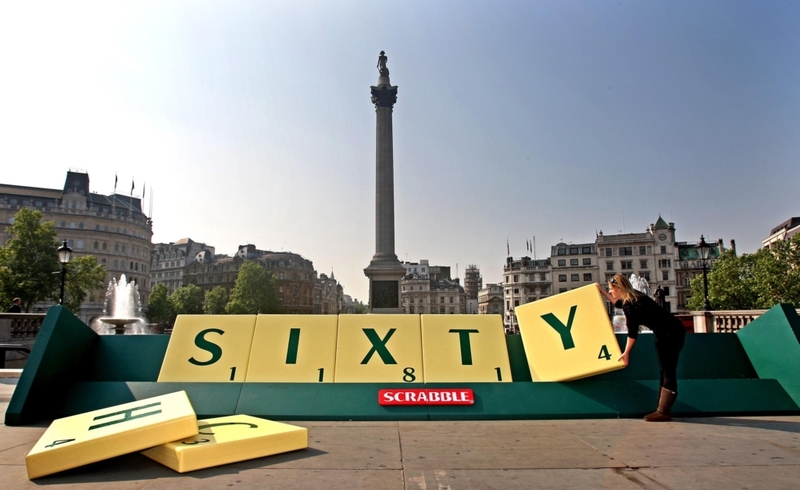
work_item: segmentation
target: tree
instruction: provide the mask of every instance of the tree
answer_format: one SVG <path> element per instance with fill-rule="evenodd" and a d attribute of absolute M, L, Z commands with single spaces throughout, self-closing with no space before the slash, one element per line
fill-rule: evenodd
<path fill-rule="evenodd" d="M 174 323 L 175 315 L 172 303 L 168 297 L 168 289 L 163 283 L 159 283 L 151 290 L 146 314 L 149 321 L 161 324 L 170 324 Z"/>
<path fill-rule="evenodd" d="M 768 309 L 778 303 L 786 303 L 800 308 L 800 235 L 796 235 L 790 240 L 773 243 L 771 248 L 763 248 L 752 254 L 735 255 L 733 251 L 726 251 L 715 262 L 712 269 L 708 274 L 709 301 L 713 309 L 724 310 L 747 309 Z M 700 274 L 691 281 L 692 295 L 687 304 L 690 309 L 702 309 L 704 297 L 703 286 L 703 279 Z"/>
<path fill-rule="evenodd" d="M 106 275 L 106 268 L 101 264 L 97 264 L 97 259 L 93 256 L 89 255 L 72 259 L 67 265 L 67 272 L 65 284 L 65 291 L 64 304 L 70 311 L 77 312 L 87 297 L 89 293 L 99 289 L 104 286 Z M 59 296 L 55 295 L 52 298 L 57 301 Z"/>
<path fill-rule="evenodd" d="M 281 308 L 276 291 L 276 280 L 258 261 L 244 261 L 240 267 L 235 286 L 231 293 L 229 302 L 226 307 L 227 314 L 261 314 L 279 313 Z"/>
<path fill-rule="evenodd" d="M 169 299 L 173 307 L 173 311 L 176 315 L 185 314 L 203 314 L 203 290 L 194 284 L 190 284 L 179 288 L 170 295 Z"/>
<path fill-rule="evenodd" d="M 203 305 L 203 312 L 206 314 L 217 315 L 226 313 L 225 309 L 229 299 L 229 294 L 226 288 L 221 286 L 217 286 L 206 293 Z"/>
<path fill-rule="evenodd" d="M 60 286 L 60 275 L 56 274 L 62 269 L 58 261 L 56 235 L 52 221 L 41 223 L 42 213 L 37 210 L 32 210 L 24 207 L 15 215 L 14 223 L 5 230 L 10 237 L 5 247 L 0 247 L 0 298 L 3 304 L 9 304 L 13 298 L 20 297 L 23 311 L 28 312 L 34 304 L 48 299 Z"/>

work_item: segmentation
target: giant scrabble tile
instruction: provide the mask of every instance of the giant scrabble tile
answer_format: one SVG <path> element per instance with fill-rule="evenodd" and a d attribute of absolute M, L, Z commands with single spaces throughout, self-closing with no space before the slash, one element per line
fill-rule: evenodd
<path fill-rule="evenodd" d="M 502 318 L 498 315 L 421 315 L 422 345 L 423 350 L 424 376 L 426 382 L 511 382 L 512 380 Z"/>
<path fill-rule="evenodd" d="M 146 399 L 55 420 L 45 432 L 26 457 L 28 476 L 32 479 L 144 449 L 171 441 L 193 436 L 198 433 L 197 419 L 185 391 Z"/>
<path fill-rule="evenodd" d="M 340 315 L 339 320 L 335 377 L 335 382 L 369 382 L 424 383 L 422 365 L 420 319 L 419 315 L 375 314 L 365 315 Z"/>
<path fill-rule="evenodd" d="M 334 374 L 338 317 L 334 315 L 258 315 L 246 380 L 248 382 L 333 382 Z"/>
<path fill-rule="evenodd" d="M 244 382 L 246 375 L 257 315 L 179 315 L 177 319 L 167 349 L 158 378 L 158 382 Z"/>
<path fill-rule="evenodd" d="M 566 381 L 595 375 L 623 368 L 624 364 L 618 360 L 621 355 L 601 294 L 593 284 L 517 307 L 516 313 L 524 347 L 533 381 Z"/>
<path fill-rule="evenodd" d="M 142 454 L 163 464 L 180 473 L 303 449 L 308 448 L 308 434 L 305 428 L 244 415 L 237 415 L 197 421 L 199 432 L 196 436 L 187 439 L 171 442 L 146 450 Z"/>

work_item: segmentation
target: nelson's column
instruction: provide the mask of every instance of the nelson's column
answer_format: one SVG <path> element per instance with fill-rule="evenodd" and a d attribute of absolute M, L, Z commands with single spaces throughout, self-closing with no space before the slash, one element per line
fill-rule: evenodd
<path fill-rule="evenodd" d="M 397 97 L 397 86 L 391 86 L 385 53 L 381 51 L 378 61 L 379 78 L 377 86 L 371 86 L 372 101 L 376 108 L 376 251 L 368 267 L 363 270 L 370 282 L 370 312 L 375 313 L 402 313 L 400 306 L 400 281 L 407 271 L 398 259 L 395 253 L 394 226 L 393 157 L 392 113 Z"/>

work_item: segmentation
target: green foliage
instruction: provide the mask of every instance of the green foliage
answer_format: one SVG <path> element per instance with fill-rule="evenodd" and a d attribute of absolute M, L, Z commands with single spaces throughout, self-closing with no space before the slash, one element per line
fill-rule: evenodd
<path fill-rule="evenodd" d="M 245 261 L 240 267 L 235 286 L 231 293 L 229 302 L 226 307 L 226 312 L 230 314 L 255 314 L 260 313 L 265 314 L 280 313 L 281 309 L 276 290 L 276 280 L 258 261 Z"/>
<path fill-rule="evenodd" d="M 106 275 L 106 269 L 102 264 L 98 264 L 94 256 L 91 255 L 74 258 L 67 264 L 67 274 L 65 280 L 65 287 L 64 304 L 70 311 L 74 312 L 78 311 L 90 292 L 96 291 L 104 286 Z M 52 297 L 56 302 L 58 299 L 58 293 Z"/>
<path fill-rule="evenodd" d="M 206 293 L 203 305 L 203 313 L 208 314 L 217 315 L 226 313 L 225 309 L 229 299 L 229 294 L 226 288 L 221 286 L 217 286 Z"/>
<path fill-rule="evenodd" d="M 203 307 L 204 301 L 202 289 L 193 284 L 180 287 L 168 297 L 173 307 L 173 311 L 175 315 L 186 314 L 203 314 Z"/>
<path fill-rule="evenodd" d="M 355 314 L 365 314 L 369 313 L 369 306 L 362 303 L 357 303 L 355 306 Z"/>
<path fill-rule="evenodd" d="M 28 312 L 33 305 L 52 297 L 53 292 L 60 288 L 60 277 L 58 273 L 61 269 L 57 254 L 58 245 L 52 221 L 41 223 L 42 213 L 37 210 L 31 210 L 23 207 L 16 215 L 13 224 L 5 230 L 10 237 L 5 247 L 0 248 L 0 304 L 9 304 L 13 298 L 20 297 L 23 311 Z"/>
<path fill-rule="evenodd" d="M 744 254 L 738 257 L 731 251 L 726 251 L 714 264 L 712 269 L 708 274 L 709 301 L 713 310 L 768 309 L 778 303 L 792 304 L 795 308 L 800 307 L 800 235 L 795 235 L 791 240 L 773 243 L 772 249 L 764 248 L 753 254 Z M 690 309 L 698 310 L 703 308 L 703 279 L 701 275 L 691 281 L 692 295 L 687 304 Z"/>
<path fill-rule="evenodd" d="M 162 324 L 170 324 L 174 323 L 175 315 L 173 305 L 168 296 L 168 289 L 163 283 L 159 283 L 151 289 L 146 316 L 150 322 Z"/>

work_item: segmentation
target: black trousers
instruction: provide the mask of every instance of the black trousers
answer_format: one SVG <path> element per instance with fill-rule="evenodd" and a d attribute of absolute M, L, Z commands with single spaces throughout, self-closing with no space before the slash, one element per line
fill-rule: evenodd
<path fill-rule="evenodd" d="M 660 372 L 660 386 L 677 393 L 677 369 L 680 352 L 684 344 L 686 334 L 684 330 L 680 330 L 660 338 L 656 338 L 655 344 Z"/>

